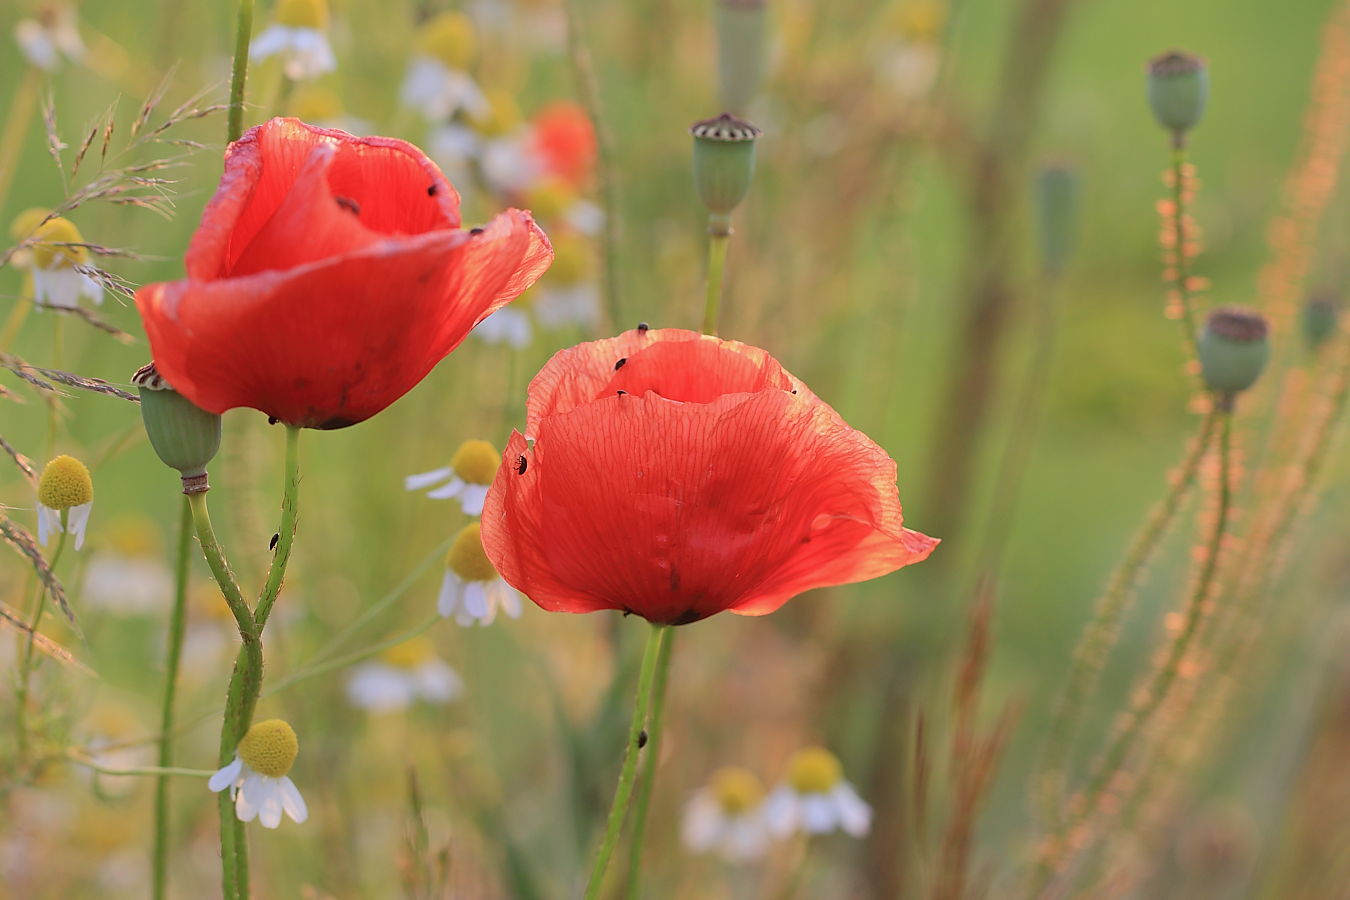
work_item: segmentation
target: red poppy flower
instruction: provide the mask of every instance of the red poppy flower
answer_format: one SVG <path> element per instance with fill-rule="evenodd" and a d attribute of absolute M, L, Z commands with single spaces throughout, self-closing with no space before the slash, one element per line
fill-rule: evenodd
<path fill-rule="evenodd" d="M 526 211 L 507 210 L 481 229 L 461 230 L 458 194 L 431 160 L 407 142 L 313 127 L 294 119 L 275 119 L 250 130 L 226 151 L 224 175 L 187 250 L 185 280 L 147 285 L 135 295 L 158 369 L 173 387 L 208 412 L 251 406 L 287 424 L 319 428 L 339 428 L 371 417 L 410 390 L 482 320 L 529 287 L 553 258 L 550 243 Z"/>
<path fill-rule="evenodd" d="M 484 548 L 504 579 L 546 610 L 580 612 L 621 608 L 658 623 L 685 624 L 725 610 L 752 615 L 768 613 L 807 589 L 871 579 L 927 557 L 938 541 L 903 527 L 894 460 L 864 435 L 851 427 L 761 349 L 683 330 L 636 331 L 558 352 L 529 385 L 526 436 L 513 434 L 486 500 L 481 522 Z"/>
<path fill-rule="evenodd" d="M 589 178 L 596 158 L 597 142 L 590 118 L 582 108 L 573 103 L 559 102 L 545 107 L 536 114 L 532 123 L 535 148 L 547 171 L 575 185 L 582 185 Z"/>

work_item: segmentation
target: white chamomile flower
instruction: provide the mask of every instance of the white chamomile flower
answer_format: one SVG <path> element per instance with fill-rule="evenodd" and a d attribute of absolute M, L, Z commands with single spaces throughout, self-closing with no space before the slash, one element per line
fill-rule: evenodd
<path fill-rule="evenodd" d="M 401 89 L 401 100 L 407 106 L 418 111 L 430 122 L 444 122 L 462 110 L 473 116 L 487 115 L 489 104 L 481 89 L 467 71 L 475 53 L 476 37 L 472 22 L 463 13 L 448 11 L 431 18 L 417 31 L 418 52 L 411 61 Z"/>
<path fill-rule="evenodd" d="M 467 626 L 477 623 L 487 626 L 493 622 L 499 609 L 512 618 L 518 618 L 522 612 L 521 595 L 500 577 L 483 548 L 479 522 L 473 522 L 460 531 L 447 554 L 446 569 L 438 600 L 438 610 L 441 616 L 448 618 L 453 616 L 459 625 Z"/>
<path fill-rule="evenodd" d="M 452 667 L 436 656 L 434 648 L 429 640 L 418 637 L 388 649 L 376 660 L 359 665 L 352 672 L 347 684 L 348 698 L 358 707 L 376 712 L 402 711 L 418 700 L 436 704 L 444 704 L 458 697 L 465 689 L 462 680 Z"/>
<path fill-rule="evenodd" d="M 533 331 L 529 317 L 525 311 L 515 304 L 499 309 L 480 322 L 471 332 L 474 336 L 488 344 L 493 345 L 505 343 L 516 349 L 522 349 L 528 346 L 533 336 Z"/>
<path fill-rule="evenodd" d="M 443 171 L 450 183 L 461 185 L 470 183 L 473 177 L 474 165 L 481 150 L 481 138 L 475 130 L 463 124 L 453 122 L 434 128 L 428 136 L 426 150 L 431 157 Z"/>
<path fill-rule="evenodd" d="M 491 190 L 500 195 L 512 196 L 526 191 L 545 175 L 545 166 L 534 149 L 531 131 L 526 127 L 485 140 L 480 151 L 480 164 L 483 180 Z"/>
<path fill-rule="evenodd" d="M 235 803 L 236 815 L 241 821 L 248 822 L 257 818 L 264 827 L 274 829 L 279 826 L 283 812 L 297 823 L 303 823 L 308 817 L 307 807 L 300 793 L 288 775 L 298 753 L 298 740 L 291 726 L 283 720 L 271 719 L 253 724 L 239 743 L 234 760 L 213 774 L 208 784 L 210 790 L 217 793 L 228 788 Z"/>
<path fill-rule="evenodd" d="M 765 801 L 763 811 L 767 827 L 776 836 L 785 837 L 799 831 L 811 835 L 841 830 L 856 838 L 865 835 L 870 827 L 872 812 L 870 806 L 860 798 L 853 786 L 843 779 L 841 763 L 835 755 L 822 748 L 807 748 L 797 752 L 790 761 L 787 783 L 776 788 Z"/>
<path fill-rule="evenodd" d="M 85 54 L 85 47 L 78 31 L 75 7 L 65 3 L 53 3 L 44 6 L 35 19 L 23 19 L 16 24 L 14 34 L 23 55 L 31 64 L 48 72 L 58 70 L 63 56 L 73 62 L 80 62 Z"/>
<path fill-rule="evenodd" d="M 152 522 L 142 517 L 122 516 L 108 530 L 111 537 L 107 547 L 101 549 L 90 560 L 85 574 L 82 598 L 90 605 L 122 614 L 138 614 L 167 609 L 173 592 L 173 574 L 163 561 L 158 531 Z"/>
<path fill-rule="evenodd" d="M 69 532 L 75 539 L 74 547 L 77 551 L 83 544 L 93 497 L 92 479 L 86 465 L 69 455 L 60 455 L 48 462 L 44 468 L 39 479 L 37 492 L 38 508 L 38 542 L 45 546 L 53 533 Z"/>
<path fill-rule="evenodd" d="M 464 513 L 471 516 L 481 515 L 484 501 L 501 462 L 501 455 L 492 443 L 480 439 L 471 439 L 462 443 L 451 458 L 449 466 L 405 477 L 405 490 L 414 491 L 438 485 L 426 494 L 433 499 L 458 498 Z"/>
<path fill-rule="evenodd" d="M 97 304 L 101 303 L 103 291 L 100 286 L 83 271 L 89 261 L 89 252 L 77 227 L 66 218 L 54 217 L 41 224 L 31 235 L 31 270 L 34 287 L 34 301 L 38 307 L 77 308 L 81 297 L 87 298 Z"/>
<path fill-rule="evenodd" d="M 739 767 L 725 767 L 715 772 L 709 784 L 696 792 L 685 807 L 682 825 L 682 839 L 690 850 L 700 853 L 714 851 L 729 861 L 744 861 L 762 856 L 770 840 L 761 808 L 765 792 L 760 781 L 753 773 Z"/>
<path fill-rule="evenodd" d="M 276 10 L 275 20 L 253 40 L 250 49 L 250 57 L 256 61 L 276 56 L 280 57 L 286 77 L 293 81 L 306 81 L 315 79 L 338 68 L 336 58 L 325 31 L 328 23 L 328 9 L 326 0 L 280 0 Z"/>

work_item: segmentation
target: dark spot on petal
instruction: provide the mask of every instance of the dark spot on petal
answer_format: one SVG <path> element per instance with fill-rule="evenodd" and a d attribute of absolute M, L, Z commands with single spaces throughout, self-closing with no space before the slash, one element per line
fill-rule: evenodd
<path fill-rule="evenodd" d="M 428 196 L 434 197 L 438 191 L 438 185 L 434 184 L 428 185 L 427 192 Z"/>
<path fill-rule="evenodd" d="M 648 331 L 650 327 L 647 322 L 639 322 L 635 329 L 638 331 L 644 333 Z"/>
<path fill-rule="evenodd" d="M 620 358 L 614 365 L 615 372 L 620 369 L 627 363 L 627 358 Z"/>
<path fill-rule="evenodd" d="M 279 541 L 280 536 L 279 532 L 274 534 L 271 538 L 269 545 L 269 550 L 275 550 Z"/>
<path fill-rule="evenodd" d="M 702 618 L 696 610 L 692 608 L 687 610 L 670 623 L 676 626 L 689 624 L 699 620 Z"/>
<path fill-rule="evenodd" d="M 517 473 L 521 475 L 525 474 L 528 464 L 527 458 L 523 455 L 519 455 L 517 460 L 516 467 Z"/>
<path fill-rule="evenodd" d="M 478 235 L 483 233 L 484 229 L 481 227 L 475 227 L 470 229 L 469 233 L 472 235 Z"/>
<path fill-rule="evenodd" d="M 360 206 L 356 201 L 350 198 L 342 196 L 335 196 L 335 200 L 339 207 L 348 210 L 353 214 L 359 216 L 360 212 Z"/>
<path fill-rule="evenodd" d="M 642 749 L 647 745 L 649 738 L 648 733 L 646 729 L 642 729 L 639 733 L 637 740 L 637 748 Z"/>

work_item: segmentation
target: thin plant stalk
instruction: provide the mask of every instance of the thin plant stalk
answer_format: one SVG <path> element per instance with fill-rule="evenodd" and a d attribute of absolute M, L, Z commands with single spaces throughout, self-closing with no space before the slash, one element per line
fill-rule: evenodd
<path fill-rule="evenodd" d="M 240 0 L 236 24 L 236 40 L 231 79 L 230 100 L 227 124 L 227 142 L 232 143 L 240 137 L 243 131 L 243 111 L 254 7 L 253 0 Z"/>
<path fill-rule="evenodd" d="M 294 426 L 287 426 L 286 438 L 284 483 L 282 507 L 282 516 L 277 547 L 254 614 L 260 630 L 266 623 L 279 593 L 292 550 L 296 526 L 299 483 L 298 445 L 300 429 Z"/>
<path fill-rule="evenodd" d="M 654 788 L 656 771 L 659 765 L 659 742 L 663 728 L 664 712 L 674 635 L 672 630 L 662 643 L 658 655 L 650 716 L 646 730 L 648 751 L 638 783 L 633 826 L 630 839 L 627 896 L 630 900 L 641 900 L 641 864 L 646 820 Z"/>
<path fill-rule="evenodd" d="M 709 239 L 707 292 L 702 330 L 706 334 L 717 334 L 718 313 L 723 286 L 726 261 L 730 235 L 710 232 Z"/>
<path fill-rule="evenodd" d="M 604 834 L 592 867 L 585 892 L 585 900 L 597 900 L 601 896 L 605 874 L 621 833 L 636 779 L 638 758 L 646 743 L 646 727 L 654 686 L 658 660 L 662 653 L 662 646 L 669 641 L 671 626 L 653 623 L 647 637 L 641 665 L 633 714 L 618 784 Z M 648 752 L 654 756 L 656 747 L 648 747 Z"/>
<path fill-rule="evenodd" d="M 1070 670 L 1055 710 L 1039 769 L 1038 788 L 1034 793 L 1042 820 L 1052 827 L 1058 826 L 1070 751 L 1107 658 L 1119 635 L 1121 622 L 1132 600 L 1143 570 L 1172 526 L 1193 486 L 1214 432 L 1216 413 L 1212 410 L 1204 418 L 1166 492 L 1130 545 L 1122 562 L 1112 575 L 1097 607 L 1096 612 L 1074 649 Z"/>
<path fill-rule="evenodd" d="M 18 745 L 17 761 L 21 767 L 25 762 L 27 757 L 27 709 L 36 638 L 45 611 L 47 590 L 45 584 L 39 579 L 33 617 L 29 626 L 19 673 L 16 703 L 16 734 Z M 60 517 L 62 531 L 49 565 L 50 570 L 54 572 L 66 546 L 68 534 L 68 510 L 61 510 Z"/>
<path fill-rule="evenodd" d="M 153 855 L 153 897 L 162 900 L 167 896 L 167 883 L 170 810 L 168 776 L 172 764 L 174 709 L 185 628 L 191 546 L 194 529 L 191 504 L 185 494 L 182 504 L 179 541 L 175 562 L 175 593 L 167 640 L 167 657 L 157 765 L 164 772 L 157 777 L 155 796 L 155 835 Z"/>
<path fill-rule="evenodd" d="M 1228 528 L 1232 502 L 1232 412 L 1227 402 L 1216 395 L 1220 467 L 1217 506 L 1213 527 L 1205 548 L 1205 560 L 1187 603 L 1182 628 L 1171 642 L 1162 665 L 1155 670 L 1141 693 L 1142 701 L 1128 716 L 1125 726 L 1119 730 L 1101 757 L 1074 815 L 1061 832 L 1060 837 L 1090 821 L 1095 815 L 1097 805 L 1126 764 L 1158 712 L 1170 697 L 1172 688 L 1180 674 L 1183 662 L 1192 647 L 1204 621 L 1207 602 L 1215 585 L 1222 548 Z M 1038 870 L 1036 891 L 1041 890 L 1053 876 L 1056 858 L 1048 855 Z M 1072 854 L 1081 853 L 1087 846 L 1074 847 Z"/>

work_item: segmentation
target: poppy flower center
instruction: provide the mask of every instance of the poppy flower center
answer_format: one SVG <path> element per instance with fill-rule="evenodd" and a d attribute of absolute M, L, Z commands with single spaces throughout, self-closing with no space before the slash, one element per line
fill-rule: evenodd
<path fill-rule="evenodd" d="M 463 442 L 451 459 L 451 467 L 456 475 L 464 481 L 471 484 L 488 485 L 492 483 L 501 460 L 500 453 L 489 441 L 475 439 Z"/>
<path fill-rule="evenodd" d="M 298 739 L 292 727 L 282 719 L 271 719 L 253 724 L 238 745 L 238 753 L 243 763 L 255 772 L 270 777 L 281 777 L 289 772 L 298 754 Z"/>
<path fill-rule="evenodd" d="M 808 748 L 798 752 L 792 759 L 789 765 L 788 781 L 796 792 L 802 794 L 830 792 L 842 779 L 842 767 L 836 756 L 823 748 Z"/>
<path fill-rule="evenodd" d="M 453 573 L 464 581 L 477 582 L 487 582 L 497 577 L 497 571 L 489 559 L 483 547 L 479 522 L 474 522 L 461 530 L 447 554 L 446 565 Z"/>
<path fill-rule="evenodd" d="M 728 815 L 742 814 L 754 808 L 762 800 L 764 792 L 760 781 L 754 774 L 741 767 L 724 767 L 715 773 L 711 782 L 711 792 L 721 810 Z"/>
<path fill-rule="evenodd" d="M 46 464 L 40 476 L 38 488 L 38 500 L 44 507 L 60 511 L 91 502 L 93 495 L 92 480 L 87 467 L 80 461 L 68 455 L 59 455 Z"/>

